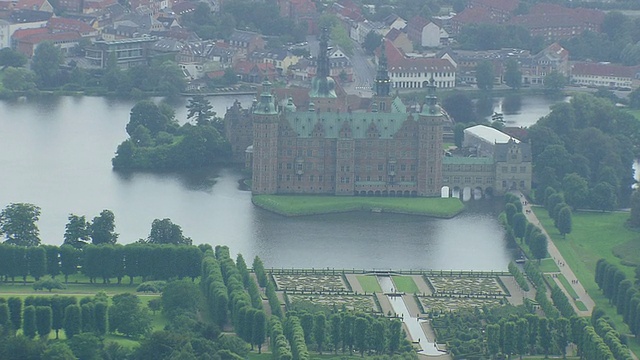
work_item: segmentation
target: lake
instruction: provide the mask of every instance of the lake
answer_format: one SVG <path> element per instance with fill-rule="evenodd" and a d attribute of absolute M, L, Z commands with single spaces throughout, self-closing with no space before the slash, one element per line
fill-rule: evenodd
<path fill-rule="evenodd" d="M 181 226 L 185 235 L 191 237 L 195 244 L 228 245 L 233 254 L 242 253 L 249 264 L 254 256 L 259 255 L 267 267 L 399 269 L 446 269 L 505 270 L 512 256 L 503 239 L 503 232 L 496 219 L 501 204 L 492 200 L 470 201 L 465 212 L 452 220 L 434 219 L 415 216 L 371 213 L 354 213 L 288 218 L 267 212 L 252 206 L 250 192 L 239 190 L 240 172 L 234 169 L 210 169 L 183 174 L 167 173 L 121 173 L 112 171 L 110 162 L 118 145 L 127 137 L 125 127 L 134 101 L 89 97 L 52 97 L 26 100 L 0 101 L 0 208 L 12 202 L 29 202 L 41 207 L 42 215 L 38 223 L 43 243 L 61 245 L 69 214 L 85 215 L 89 221 L 104 209 L 114 211 L 120 243 L 127 244 L 147 237 L 153 220 L 167 218 Z M 549 101 L 539 97 L 523 101 L 518 115 L 504 115 L 509 126 L 529 125 L 549 111 Z M 237 99 L 249 107 L 253 96 L 210 97 L 215 110 L 220 116 Z M 186 98 L 173 102 L 179 122 L 186 121 Z"/>

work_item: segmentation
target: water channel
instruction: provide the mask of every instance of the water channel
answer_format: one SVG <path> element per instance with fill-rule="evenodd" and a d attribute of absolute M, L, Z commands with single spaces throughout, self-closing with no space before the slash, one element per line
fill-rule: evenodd
<path fill-rule="evenodd" d="M 237 189 L 242 173 L 233 169 L 211 169 L 184 174 L 166 173 L 121 173 L 112 171 L 110 161 L 119 143 L 127 137 L 125 127 L 134 101 L 86 97 L 56 97 L 0 102 L 0 208 L 12 202 L 28 202 L 41 206 L 42 214 L 38 224 L 43 243 L 60 245 L 69 214 L 86 215 L 90 220 L 105 208 L 114 211 L 120 243 L 130 243 L 147 236 L 153 219 L 171 218 L 197 244 L 228 245 L 233 253 L 242 253 L 247 260 L 259 255 L 268 267 L 399 269 L 450 269 L 505 270 L 512 255 L 505 245 L 502 231 L 496 219 L 497 205 L 487 200 L 469 201 L 467 210 L 455 219 L 443 220 L 412 216 L 366 213 L 353 213 L 294 218 L 286 218 L 256 208 L 251 204 L 249 192 Z M 504 114 L 508 125 L 528 125 L 549 111 L 550 102 L 540 97 L 523 100 L 519 114 Z M 221 116 L 237 97 L 211 97 L 211 103 Z M 186 99 L 181 99 L 174 104 L 177 120 L 186 121 Z M 238 96 L 245 107 L 251 103 L 252 96 Z"/>

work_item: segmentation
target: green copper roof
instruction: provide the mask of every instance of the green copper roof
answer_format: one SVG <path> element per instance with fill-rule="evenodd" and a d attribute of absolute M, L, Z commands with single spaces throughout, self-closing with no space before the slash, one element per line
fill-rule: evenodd
<path fill-rule="evenodd" d="M 398 96 L 392 101 L 391 106 L 391 112 L 402 113 L 406 113 L 406 105 L 404 104 L 399 96 Z"/>
<path fill-rule="evenodd" d="M 493 165 L 494 161 L 492 157 L 466 157 L 454 156 L 452 157 L 444 157 L 442 162 L 444 166 L 450 164 L 453 165 Z"/>
<path fill-rule="evenodd" d="M 269 115 L 274 115 L 278 113 L 273 95 L 271 93 L 271 83 L 266 80 L 262 83 L 263 89 L 260 98 L 259 102 L 255 106 L 253 112 L 254 114 Z"/>
<path fill-rule="evenodd" d="M 373 123 L 380 135 L 378 138 L 389 139 L 401 128 L 408 115 L 405 113 L 392 112 L 392 113 L 368 112 L 361 112 L 343 113 L 331 112 L 300 111 L 293 113 L 285 113 L 287 119 L 290 125 L 300 138 L 307 138 L 312 136 L 312 133 L 317 123 L 321 124 L 324 130 L 325 138 L 338 138 L 345 121 L 351 129 L 351 138 L 358 139 L 367 138 L 367 132 Z"/>

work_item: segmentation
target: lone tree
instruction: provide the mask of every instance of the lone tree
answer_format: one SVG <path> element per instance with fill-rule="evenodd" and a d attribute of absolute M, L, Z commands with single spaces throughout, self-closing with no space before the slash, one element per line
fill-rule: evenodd
<path fill-rule="evenodd" d="M 203 95 L 197 95 L 189 99 L 189 103 L 187 106 L 188 111 L 187 116 L 187 120 L 194 120 L 198 126 L 206 125 L 210 124 L 216 115 L 215 111 L 213 111 L 213 108 L 209 101 Z"/>
<path fill-rule="evenodd" d="M 532 254 L 536 259 L 541 260 L 547 256 L 547 248 L 548 244 L 547 242 L 547 238 L 543 233 L 538 233 L 532 240 L 530 247 Z"/>
<path fill-rule="evenodd" d="M 476 79 L 478 88 L 482 90 L 492 90 L 494 81 L 494 68 L 493 64 L 489 61 L 481 61 L 476 67 Z"/>
<path fill-rule="evenodd" d="M 513 89 L 519 89 L 522 84 L 522 73 L 520 70 L 518 62 L 514 59 L 510 59 L 506 61 L 505 78 L 505 84 Z"/>
<path fill-rule="evenodd" d="M 365 36 L 365 38 L 363 44 L 362 43 L 363 47 L 368 54 L 372 55 L 377 47 L 380 46 L 382 40 L 382 36 L 376 32 L 372 30 Z"/>
<path fill-rule="evenodd" d="M 64 240 L 63 245 L 70 245 L 75 248 L 80 249 L 89 242 L 90 238 L 89 228 L 91 224 L 86 220 L 85 216 L 81 216 L 70 214 L 68 218 L 69 222 L 65 226 Z"/>
<path fill-rule="evenodd" d="M 117 240 L 118 235 L 115 231 L 115 217 L 113 213 L 109 210 L 103 210 L 100 215 L 94 218 L 89 228 L 91 238 L 94 245 L 105 244 L 115 244 Z"/>
<path fill-rule="evenodd" d="M 544 83 L 545 91 L 548 95 L 556 96 L 560 95 L 566 84 L 566 78 L 560 73 L 556 71 L 552 71 L 546 75 L 544 79 Z"/>
<path fill-rule="evenodd" d="M 7 244 L 22 246 L 35 246 L 39 245 L 41 241 L 39 237 L 39 230 L 36 223 L 39 219 L 41 212 L 41 208 L 33 204 L 23 203 L 11 203 L 0 214 L 0 232 L 4 234 Z"/>
<path fill-rule="evenodd" d="M 558 218 L 557 223 L 557 227 L 561 235 L 565 238 L 567 233 L 571 233 L 572 229 L 572 217 L 571 210 L 568 206 L 564 206 L 559 212 L 557 218 Z"/>
<path fill-rule="evenodd" d="M 151 231 L 146 242 L 153 244 L 164 244 L 187 245 L 191 245 L 193 241 L 189 238 L 184 236 L 180 225 L 174 224 L 170 219 L 166 218 L 164 219 L 155 219 L 152 223 Z"/>

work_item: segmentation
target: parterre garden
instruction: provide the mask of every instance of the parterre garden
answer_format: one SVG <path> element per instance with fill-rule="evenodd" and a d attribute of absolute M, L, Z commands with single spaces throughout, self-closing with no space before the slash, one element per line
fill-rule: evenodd
<path fill-rule="evenodd" d="M 293 269 L 285 273 L 281 270 L 277 273 L 272 273 L 271 277 L 277 285 L 277 289 L 285 294 L 285 300 L 288 306 L 304 303 L 311 303 L 318 306 L 343 308 L 378 313 L 382 310 L 373 292 L 382 292 L 376 276 L 357 275 L 351 279 L 356 279 L 365 294 L 359 294 L 355 292 L 347 277 L 342 273 L 328 272 L 321 270 L 312 271 Z M 439 272 L 432 275 L 427 273 L 423 275 L 422 279 L 431 290 L 432 294 L 424 294 L 412 277 L 394 275 L 393 280 L 398 290 L 407 293 L 415 293 L 417 301 L 423 312 L 431 314 L 454 311 L 464 308 L 504 305 L 508 302 L 507 298 L 510 294 L 495 273 L 445 274 Z"/>
<path fill-rule="evenodd" d="M 468 308 L 490 306 L 499 306 L 507 303 L 507 298 L 510 294 L 502 284 L 498 277 L 493 275 L 489 276 L 424 276 L 424 279 L 434 293 L 430 296 L 416 296 L 424 313 L 430 313 L 430 314 L 454 311 L 464 308 Z"/>

